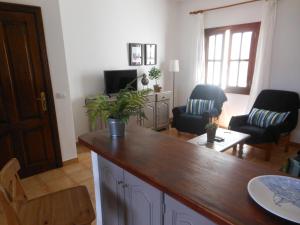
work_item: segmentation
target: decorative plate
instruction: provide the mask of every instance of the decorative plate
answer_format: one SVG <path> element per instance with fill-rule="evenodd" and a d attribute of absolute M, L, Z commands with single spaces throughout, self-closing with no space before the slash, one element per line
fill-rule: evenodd
<path fill-rule="evenodd" d="M 267 175 L 265 176 L 260 176 L 256 177 L 249 181 L 248 186 L 248 191 L 253 200 L 261 206 L 270 212 L 276 215 L 285 219 L 293 222 L 300 223 L 300 180 L 295 178 L 286 177 L 286 176 Z"/>

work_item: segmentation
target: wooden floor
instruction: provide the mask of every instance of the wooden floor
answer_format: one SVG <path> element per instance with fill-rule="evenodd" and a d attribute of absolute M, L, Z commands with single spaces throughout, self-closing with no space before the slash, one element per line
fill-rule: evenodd
<path fill-rule="evenodd" d="M 271 160 L 267 162 L 267 161 L 264 160 L 265 155 L 265 151 L 264 150 L 255 148 L 251 146 L 246 145 L 245 144 L 244 149 L 243 159 L 246 160 L 250 161 L 255 162 L 261 165 L 267 166 L 273 169 L 278 170 L 279 170 L 284 166 L 290 156 L 291 157 L 296 156 L 298 151 L 300 151 L 300 147 L 297 145 L 291 145 L 289 151 L 285 153 L 282 145 L 276 146 L 276 147 L 272 149 L 272 153 Z M 194 135 L 186 133 L 181 133 L 179 136 L 178 133 L 175 129 L 168 129 L 170 130 L 160 131 L 163 133 L 186 141 L 195 137 L 197 136 L 195 135 Z M 226 151 L 222 154 L 228 154 L 232 155 L 232 149 L 230 149 Z"/>
<path fill-rule="evenodd" d="M 93 184 L 93 177 L 91 167 L 91 158 L 89 150 L 82 146 L 78 146 L 78 161 L 66 166 L 33 176 L 22 180 L 26 192 L 29 198 L 34 198 L 49 193 L 73 186 L 84 185 L 87 187 L 95 208 L 95 196 Z M 254 161 L 259 164 L 268 166 L 276 170 L 278 170 L 286 163 L 288 158 L 294 156 L 300 149 L 294 146 L 291 147 L 288 153 L 285 153 L 282 148 L 277 148 L 272 150 L 272 159 L 268 162 L 264 161 L 264 156 L 265 152 L 262 150 L 254 148 L 250 146 L 245 146 L 244 155 L 243 154 L 244 160 Z M 195 137 L 194 135 L 183 133 L 179 136 L 174 128 L 160 132 L 185 141 Z M 5 222 L 0 213 L 0 225 L 4 225 Z M 232 154 L 232 149 L 230 149 L 223 154 Z"/>

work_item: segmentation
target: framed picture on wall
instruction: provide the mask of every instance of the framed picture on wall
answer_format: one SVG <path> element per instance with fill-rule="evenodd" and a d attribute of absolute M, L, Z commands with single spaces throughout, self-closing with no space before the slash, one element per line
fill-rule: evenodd
<path fill-rule="evenodd" d="M 155 44 L 145 44 L 145 65 L 156 65 L 157 63 L 157 45 Z"/>
<path fill-rule="evenodd" d="M 129 43 L 129 64 L 132 66 L 139 66 L 143 64 L 143 44 L 135 43 Z"/>

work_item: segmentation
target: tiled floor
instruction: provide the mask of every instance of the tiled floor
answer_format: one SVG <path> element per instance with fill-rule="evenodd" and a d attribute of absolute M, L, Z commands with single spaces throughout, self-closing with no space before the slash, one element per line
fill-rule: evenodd
<path fill-rule="evenodd" d="M 94 207 L 95 205 L 95 196 L 93 184 L 93 177 L 91 167 L 91 158 L 89 150 L 82 146 L 78 146 L 78 162 L 76 162 L 58 169 L 53 170 L 30 177 L 22 180 L 25 190 L 29 198 L 33 198 L 52 192 L 56 191 L 73 186 L 84 185 L 88 188 Z M 253 161 L 259 164 L 268 166 L 274 169 L 279 170 L 289 157 L 296 155 L 296 153 L 299 149 L 295 147 L 291 147 L 289 152 L 286 153 L 280 148 L 273 149 L 272 154 L 272 159 L 268 162 L 264 161 L 264 151 L 259 149 L 254 148 L 249 146 L 245 146 L 245 150 L 243 156 L 245 160 Z M 177 130 L 171 129 L 162 132 L 162 133 L 173 136 L 182 140 L 186 140 L 190 139 L 194 137 L 194 135 L 187 134 L 183 133 L 179 136 L 176 131 Z M 4 221 L 1 217 L 1 211 L 0 213 L 0 225 L 4 225 Z M 231 154 L 233 150 L 229 149 L 225 154 Z"/>
<path fill-rule="evenodd" d="M 83 185 L 87 187 L 89 192 L 92 199 L 94 199 L 93 177 L 90 164 L 91 166 L 90 152 L 86 151 L 87 152 L 81 152 L 78 156 L 78 163 L 73 163 L 58 169 L 53 170 L 30 177 L 22 180 L 23 185 L 29 198 L 34 198 L 42 195 L 47 193 L 56 191 L 74 186 Z"/>

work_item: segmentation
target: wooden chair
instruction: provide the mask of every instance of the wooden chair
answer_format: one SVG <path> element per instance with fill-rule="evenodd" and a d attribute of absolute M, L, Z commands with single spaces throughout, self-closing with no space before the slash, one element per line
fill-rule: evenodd
<path fill-rule="evenodd" d="M 85 186 L 80 186 L 71 188 L 53 193 L 40 197 L 34 199 L 28 200 L 17 173 L 20 168 L 19 162 L 15 159 L 12 159 L 4 166 L 0 173 L 0 205 L 2 208 L 8 225 L 87 225 L 91 224 L 95 218 L 94 210 L 87 190 Z"/>
<path fill-rule="evenodd" d="M 20 169 L 20 165 L 17 159 L 13 158 L 3 167 L 0 173 L 0 183 L 6 192 L 8 198 L 12 204 L 15 209 L 17 210 L 20 204 L 21 204 L 27 200 L 27 197 L 24 190 L 19 177 L 18 172 Z"/>

